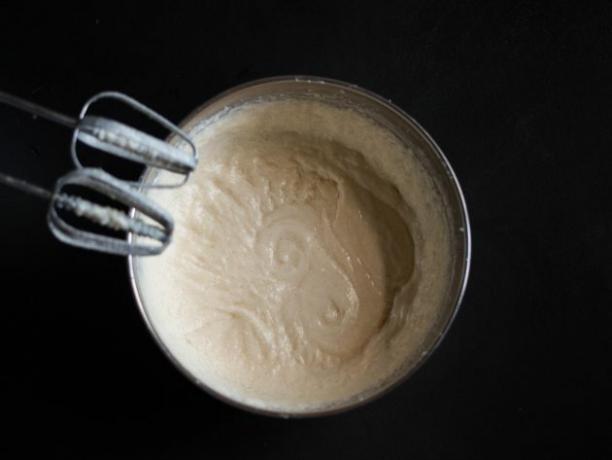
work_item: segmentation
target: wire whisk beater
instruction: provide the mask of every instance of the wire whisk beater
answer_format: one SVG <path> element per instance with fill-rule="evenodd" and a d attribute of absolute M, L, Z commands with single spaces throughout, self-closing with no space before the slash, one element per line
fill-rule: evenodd
<path fill-rule="evenodd" d="M 197 166 L 198 156 L 195 145 L 186 133 L 161 115 L 125 94 L 114 92 L 103 92 L 95 95 L 86 102 L 76 119 L 9 94 L 0 91 L 0 102 L 72 129 L 70 152 L 75 169 L 57 180 L 54 190 L 50 191 L 21 179 L 0 172 L 0 183 L 48 200 L 50 204 L 47 219 L 48 226 L 55 237 L 65 243 L 87 249 L 121 255 L 155 255 L 161 253 L 170 243 L 174 227 L 172 216 L 143 193 L 143 187 L 137 183 L 118 179 L 102 169 L 85 167 L 80 160 L 78 145 L 82 143 L 101 152 L 152 167 L 173 172 L 179 179 L 176 183 L 151 185 L 146 187 L 173 188 L 183 185 Z M 173 143 L 163 140 L 113 119 L 89 114 L 92 104 L 103 99 L 113 99 L 150 118 L 174 135 Z M 140 237 L 129 240 L 100 232 L 78 228 L 63 217 L 66 212 L 112 231 L 126 232 Z M 77 186 L 110 198 L 113 202 L 135 210 L 132 214 L 112 206 L 100 204 L 66 191 L 68 186 Z"/>

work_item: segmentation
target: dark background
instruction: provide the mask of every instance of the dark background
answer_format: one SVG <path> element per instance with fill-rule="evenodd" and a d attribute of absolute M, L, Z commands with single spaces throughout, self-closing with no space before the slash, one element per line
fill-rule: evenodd
<path fill-rule="evenodd" d="M 321 75 L 355 83 L 391 99 L 417 119 L 441 145 L 461 181 L 471 215 L 474 246 L 470 283 L 460 312 L 444 343 L 411 380 L 377 402 L 350 412 L 326 418 L 287 421 L 250 414 L 223 404 L 197 389 L 169 364 L 147 332 L 132 299 L 125 260 L 66 247 L 53 239 L 45 225 L 46 204 L 0 187 L 1 275 L 2 279 L 0 397 L 0 451 L 15 459 L 38 450 L 46 458 L 417 458 L 609 458 L 612 424 L 605 398 L 610 391 L 611 313 L 610 189 L 612 4 L 606 2 L 424 1 L 331 4 L 326 2 L 197 2 L 188 7 L 179 2 L 80 6 L 64 11 L 54 2 L 41 6 L 22 1 L 0 6 L 0 88 L 74 115 L 90 95 L 105 88 L 127 92 L 176 121 L 222 89 L 257 78 L 285 74 Z M 48 185 L 68 168 L 68 131 L 0 107 L 0 170 Z"/>

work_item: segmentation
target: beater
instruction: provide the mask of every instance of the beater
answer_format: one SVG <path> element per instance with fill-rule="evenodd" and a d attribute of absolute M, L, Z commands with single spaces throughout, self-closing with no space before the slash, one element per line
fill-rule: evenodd
<path fill-rule="evenodd" d="M 141 192 L 144 187 L 171 188 L 183 185 L 197 165 L 198 157 L 195 146 L 187 134 L 175 125 L 151 109 L 130 97 L 119 92 L 102 92 L 95 95 L 85 103 L 77 119 L 62 114 L 9 94 L 0 91 L 0 102 L 73 129 L 70 151 L 76 169 L 58 179 L 54 191 L 50 191 L 21 179 L 0 172 L 0 183 L 48 200 L 50 204 L 47 219 L 48 226 L 56 238 L 65 243 L 83 248 L 119 255 L 155 255 L 161 253 L 170 243 L 174 226 L 172 216 Z M 176 184 L 163 184 L 145 185 L 118 179 L 99 168 L 84 167 L 79 158 L 77 147 L 79 142 L 106 153 L 151 167 L 170 171 L 182 177 Z M 118 100 L 155 121 L 179 138 L 179 142 L 167 142 L 117 121 L 107 118 L 88 114 L 91 104 L 105 98 Z M 129 240 L 77 228 L 62 217 L 62 211 L 71 213 L 110 230 L 127 232 L 139 236 Z M 101 205 L 64 191 L 67 186 L 78 186 L 92 190 L 132 209 L 129 214 L 117 208 Z"/>

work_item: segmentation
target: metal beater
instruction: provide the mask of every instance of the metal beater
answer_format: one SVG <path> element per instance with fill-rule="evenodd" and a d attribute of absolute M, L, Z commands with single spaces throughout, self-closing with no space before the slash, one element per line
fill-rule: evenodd
<path fill-rule="evenodd" d="M 61 241 L 74 246 L 119 255 L 155 255 L 161 253 L 170 243 L 174 226 L 172 216 L 143 193 L 142 189 L 148 187 L 169 188 L 178 187 L 185 183 L 197 164 L 198 158 L 195 146 L 186 133 L 156 112 L 130 97 L 119 92 L 100 92 L 87 101 L 76 119 L 0 91 L 0 102 L 73 129 L 70 151 L 76 169 L 58 179 L 52 192 L 24 180 L 0 173 L 0 183 L 48 200 L 50 204 L 47 219 L 51 232 Z M 79 142 L 106 153 L 149 166 L 170 171 L 182 178 L 176 184 L 143 185 L 118 179 L 101 169 L 84 167 L 79 159 L 77 147 Z M 114 99 L 145 115 L 168 130 L 181 140 L 177 143 L 172 144 L 112 119 L 87 114 L 91 105 L 102 99 Z M 129 240 L 77 228 L 62 217 L 62 212 L 68 212 L 111 230 L 126 232 L 139 236 Z M 64 191 L 65 187 L 71 185 L 88 188 L 136 211 L 129 214 L 119 209 L 101 205 Z"/>

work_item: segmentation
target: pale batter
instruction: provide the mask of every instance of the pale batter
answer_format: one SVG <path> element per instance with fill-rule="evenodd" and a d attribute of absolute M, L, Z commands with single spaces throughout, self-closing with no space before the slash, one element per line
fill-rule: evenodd
<path fill-rule="evenodd" d="M 432 182 L 410 148 L 400 144 L 390 132 L 356 112 L 313 101 L 286 100 L 254 103 L 227 111 L 194 127 L 191 132 L 200 153 L 200 164 L 186 186 L 176 190 L 150 192 L 174 216 L 176 223 L 174 241 L 162 256 L 138 260 L 136 271 L 149 320 L 168 349 L 191 374 L 214 390 L 230 398 L 256 407 L 287 412 L 299 412 L 324 408 L 352 397 L 362 396 L 420 357 L 425 339 L 435 324 L 450 278 L 448 230 L 442 205 Z"/>

